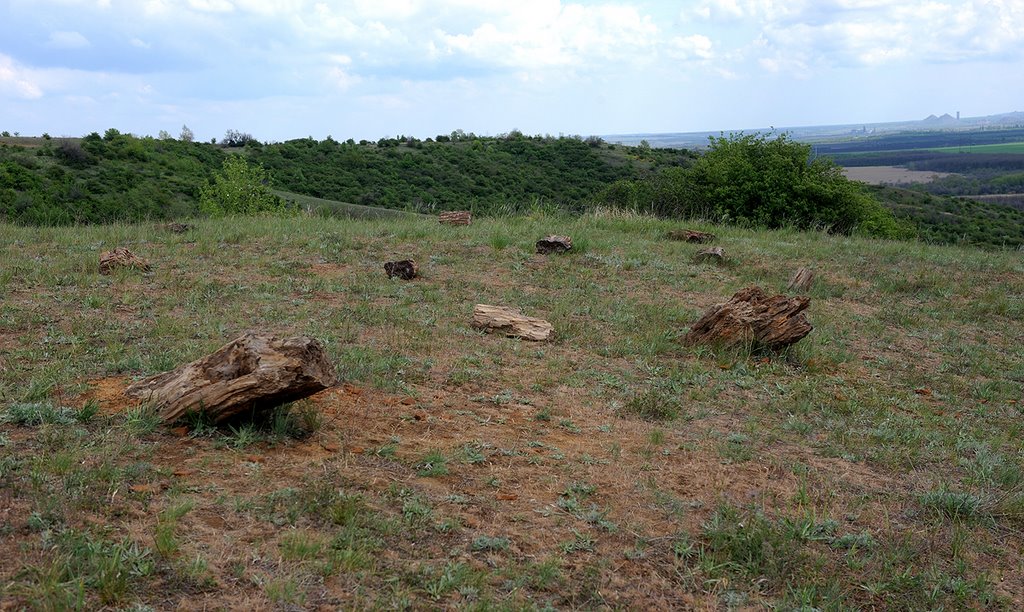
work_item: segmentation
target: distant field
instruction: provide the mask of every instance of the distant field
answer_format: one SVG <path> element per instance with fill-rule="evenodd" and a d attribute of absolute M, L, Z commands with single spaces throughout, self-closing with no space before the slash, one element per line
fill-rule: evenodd
<path fill-rule="evenodd" d="M 955 153 L 963 153 L 1024 154 L 1024 142 L 1012 142 L 1014 143 L 986 144 L 986 145 L 938 147 L 926 149 L 926 150 L 933 151 Z"/>
<path fill-rule="evenodd" d="M 950 173 L 912 170 L 894 166 L 864 166 L 843 168 L 844 173 L 849 179 L 875 185 L 888 184 L 896 184 L 929 182 L 950 175 Z"/>

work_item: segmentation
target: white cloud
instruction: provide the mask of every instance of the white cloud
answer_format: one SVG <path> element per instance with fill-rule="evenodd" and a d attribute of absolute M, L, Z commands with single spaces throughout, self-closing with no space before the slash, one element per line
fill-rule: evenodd
<path fill-rule="evenodd" d="M 41 88 L 27 70 L 15 63 L 13 59 L 0 53 L 0 94 L 10 93 L 17 97 L 25 99 L 36 99 L 44 96 Z"/>
<path fill-rule="evenodd" d="M 50 48 L 71 50 L 87 48 L 91 46 L 90 42 L 85 36 L 78 32 L 74 31 L 59 31 L 51 33 L 47 44 Z"/>
<path fill-rule="evenodd" d="M 229 0 L 188 0 L 188 6 L 193 9 L 198 11 L 205 12 L 221 13 L 232 12 L 235 8 L 234 4 Z"/>
<path fill-rule="evenodd" d="M 489 20 L 477 26 L 469 34 L 440 32 L 440 43 L 448 52 L 463 55 L 492 64 L 522 69 L 532 69 L 559 66 L 585 67 L 594 61 L 645 61 L 655 46 L 659 30 L 650 17 L 642 15 L 635 7 L 608 4 L 600 5 L 563 4 L 557 0 L 526 0 L 517 4 L 503 4 L 504 11 L 492 14 Z"/>
<path fill-rule="evenodd" d="M 712 40 L 706 36 L 698 34 L 694 34 L 686 37 L 674 37 L 669 42 L 670 55 L 679 59 L 686 60 L 694 59 L 705 60 L 709 60 L 714 57 Z"/>

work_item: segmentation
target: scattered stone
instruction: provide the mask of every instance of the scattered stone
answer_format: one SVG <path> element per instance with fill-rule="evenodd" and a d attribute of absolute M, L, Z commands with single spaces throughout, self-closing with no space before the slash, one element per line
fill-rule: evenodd
<path fill-rule="evenodd" d="M 788 290 L 792 292 L 799 292 L 803 293 L 808 291 L 813 284 L 815 277 L 815 273 L 811 270 L 801 266 L 793 275 L 790 280 L 788 286 Z"/>
<path fill-rule="evenodd" d="M 472 216 L 470 211 L 448 211 L 440 213 L 439 222 L 446 225 L 471 225 Z"/>
<path fill-rule="evenodd" d="M 554 235 L 550 235 L 541 239 L 536 242 L 536 252 L 539 254 L 562 253 L 566 252 L 572 249 L 572 240 L 570 236 Z"/>
<path fill-rule="evenodd" d="M 149 263 L 125 247 L 119 247 L 112 250 L 101 253 L 99 260 L 99 270 L 100 274 L 110 274 L 117 268 L 121 267 L 146 271 L 151 269 Z"/>
<path fill-rule="evenodd" d="M 256 412 L 312 395 L 337 383 L 334 368 L 322 346 L 317 340 L 304 336 L 280 339 L 271 335 L 250 332 L 230 342 L 211 354 L 171 371 L 146 378 L 130 385 L 125 391 L 126 395 L 148 402 L 157 410 L 163 422 L 172 424 L 190 411 L 203 411 L 215 424 L 243 412 Z"/>
<path fill-rule="evenodd" d="M 388 262 L 384 263 L 384 270 L 389 278 L 397 277 L 403 280 L 410 280 L 418 277 L 418 267 L 413 259 Z"/>
<path fill-rule="evenodd" d="M 676 230 L 670 230 L 666 235 L 667 239 L 701 244 L 712 242 L 716 239 L 715 235 L 710 233 L 687 229 L 680 229 Z"/>
<path fill-rule="evenodd" d="M 694 261 L 700 263 L 712 262 L 717 263 L 723 263 L 725 259 L 724 247 L 710 247 L 712 248 L 703 249 L 697 252 L 694 257 Z"/>
<path fill-rule="evenodd" d="M 472 327 L 490 332 L 498 332 L 510 337 L 516 337 L 533 341 L 547 341 L 553 336 L 553 326 L 545 320 L 524 316 L 520 311 L 508 307 L 479 304 L 475 306 Z"/>
<path fill-rule="evenodd" d="M 806 297 L 789 297 L 782 295 L 769 296 L 759 287 L 754 286 L 740 290 L 727 302 L 712 306 L 691 328 L 683 340 L 688 344 L 716 344 L 729 346 L 747 343 L 774 350 L 789 346 L 806 336 L 813 328 L 804 314 L 810 303 L 810 299 Z"/>

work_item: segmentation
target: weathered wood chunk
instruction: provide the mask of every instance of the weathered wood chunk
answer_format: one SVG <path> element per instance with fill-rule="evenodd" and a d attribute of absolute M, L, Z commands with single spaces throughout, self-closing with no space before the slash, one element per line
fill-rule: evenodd
<path fill-rule="evenodd" d="M 672 240 L 683 241 L 690 243 L 707 243 L 712 242 L 716 239 L 715 235 L 710 233 L 687 229 L 670 230 L 666 235 L 667 238 Z"/>
<path fill-rule="evenodd" d="M 695 262 L 702 263 L 708 262 L 721 263 L 725 261 L 724 247 L 710 247 L 699 251 L 695 254 L 694 259 Z"/>
<path fill-rule="evenodd" d="M 535 341 L 544 341 L 550 339 L 553 334 L 553 326 L 545 320 L 524 316 L 520 311 L 508 307 L 479 304 L 474 307 L 474 314 L 472 324 L 473 328 L 482 329 L 488 332 L 498 332 L 510 337 L 515 337 Z"/>
<path fill-rule="evenodd" d="M 173 370 L 135 382 L 126 389 L 127 395 L 152 403 L 164 423 L 173 423 L 190 411 L 203 412 L 215 422 L 220 422 L 246 411 L 256 412 L 306 397 L 337 384 L 334 368 L 321 345 L 316 339 L 301 336 L 281 339 L 271 335 L 249 332 L 230 342 L 211 354 Z"/>
<path fill-rule="evenodd" d="M 123 267 L 145 271 L 150 271 L 150 264 L 125 247 L 117 247 L 115 249 L 101 253 L 99 260 L 99 274 L 110 274 L 117 268 Z"/>
<path fill-rule="evenodd" d="M 804 313 L 811 301 L 806 297 L 789 297 L 782 295 L 768 296 L 761 288 L 754 286 L 739 291 L 727 302 L 713 306 L 694 324 L 684 338 L 687 344 L 718 344 L 728 346 L 747 343 L 771 349 L 779 349 L 797 342 L 813 330 Z"/>
<path fill-rule="evenodd" d="M 472 216 L 470 211 L 447 211 L 440 213 L 439 220 L 440 224 L 453 225 L 471 225 Z"/>
<path fill-rule="evenodd" d="M 811 270 L 801 266 L 793 275 L 790 280 L 788 286 L 788 291 L 801 292 L 807 292 L 813 284 L 815 277 L 815 273 Z"/>
<path fill-rule="evenodd" d="M 170 222 L 165 225 L 165 228 L 171 232 L 181 234 L 192 230 L 195 227 L 191 224 L 178 222 Z"/>
<path fill-rule="evenodd" d="M 550 235 L 537 241 L 536 246 L 536 252 L 540 254 L 563 253 L 572 249 L 572 240 L 570 236 L 556 235 Z"/>
<path fill-rule="evenodd" d="M 414 260 L 409 259 L 407 260 L 392 261 L 384 263 L 384 270 L 389 278 L 397 277 L 403 280 L 410 280 L 418 277 L 418 268 Z"/>

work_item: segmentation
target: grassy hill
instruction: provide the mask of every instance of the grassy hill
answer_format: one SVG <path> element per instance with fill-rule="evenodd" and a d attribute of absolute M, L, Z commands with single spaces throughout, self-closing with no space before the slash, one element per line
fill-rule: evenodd
<path fill-rule="evenodd" d="M 717 234 L 731 261 L 722 268 L 691 263 L 695 247 L 661 238 L 672 223 L 640 217 L 590 214 L 491 218 L 457 229 L 416 217 L 380 220 L 315 218 L 201 220 L 191 233 L 178 235 L 151 224 L 40 228 L 0 225 L 0 499 L 0 599 L 18 608 L 389 608 L 542 609 L 547 608 L 1020 609 L 1024 602 L 1024 301 L 1024 271 L 1019 254 L 784 231 L 769 232 L 698 225 Z M 344 384 L 255 422 L 243 420 L 221 430 L 194 419 L 179 429 L 161 427 L 149 410 L 121 396 L 129 381 L 198 358 L 248 329 L 311 335 L 324 342 Z M 681 346 L 677 339 L 705 309 L 751 283 L 779 292 L 798 265 L 818 272 L 808 313 L 815 331 L 784 355 Z M 508 304 L 553 322 L 557 340 L 539 345 L 477 332 L 468 326 L 474 303 Z M 96 273 L 99 251 L 124 245 L 152 261 L 152 272 Z M 578 252 L 556 258 L 532 254 L 533 240 L 552 232 L 572 235 Z M 385 279 L 381 261 L 411 255 L 421 264 L 422 278 L 408 283 Z"/>

